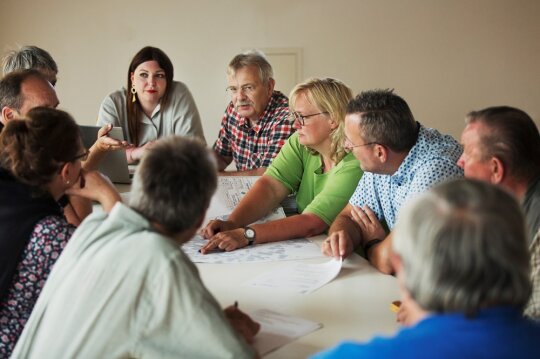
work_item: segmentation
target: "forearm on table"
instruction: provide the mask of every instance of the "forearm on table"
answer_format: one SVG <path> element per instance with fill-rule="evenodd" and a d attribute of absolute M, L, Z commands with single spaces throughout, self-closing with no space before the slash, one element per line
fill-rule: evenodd
<path fill-rule="evenodd" d="M 224 176 L 260 176 L 264 174 L 266 170 L 266 168 L 265 167 L 261 167 L 259 168 L 250 170 L 240 171 L 221 171 L 220 170 L 219 175 Z"/>
<path fill-rule="evenodd" d="M 218 171 L 224 171 L 227 166 L 232 162 L 232 157 L 224 156 L 220 154 L 215 150 L 213 151 L 214 155 L 215 159 L 216 159 Z"/>
<path fill-rule="evenodd" d="M 371 264 L 381 272 L 385 274 L 394 274 L 394 269 L 391 264 L 391 260 L 390 259 L 392 251 L 392 232 L 390 232 L 383 241 L 369 248 L 368 253 L 365 253 Z"/>
<path fill-rule="evenodd" d="M 256 231 L 256 243 L 260 243 L 273 242 L 297 238 L 304 238 L 309 237 L 323 233 L 329 227 L 324 221 L 314 214 L 310 213 L 306 213 L 272 221 L 265 223 L 257 224 L 250 226 Z"/>

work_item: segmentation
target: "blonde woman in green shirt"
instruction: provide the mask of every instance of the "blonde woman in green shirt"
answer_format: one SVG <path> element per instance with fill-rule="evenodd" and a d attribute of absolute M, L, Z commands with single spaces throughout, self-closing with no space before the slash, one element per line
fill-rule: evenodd
<path fill-rule="evenodd" d="M 296 131 L 288 140 L 263 176 L 259 179 L 241 201 L 226 221 L 211 220 L 200 233 L 209 241 L 201 250 L 204 255 L 215 248 L 230 251 L 249 245 L 313 236 L 325 232 L 335 218 L 344 207 L 353 193 L 362 174 L 357 159 L 344 151 L 344 118 L 347 104 L 352 97 L 352 92 L 346 85 L 335 79 L 318 79 L 314 78 L 298 85 L 292 91 L 290 97 L 291 120 Z M 249 225 L 267 214 L 291 193 L 295 193 L 299 214 L 265 223 Z"/>

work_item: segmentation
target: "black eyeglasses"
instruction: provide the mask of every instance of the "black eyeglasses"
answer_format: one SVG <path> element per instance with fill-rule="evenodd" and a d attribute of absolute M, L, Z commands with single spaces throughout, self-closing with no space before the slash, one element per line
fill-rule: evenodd
<path fill-rule="evenodd" d="M 74 157 L 70 160 L 67 162 L 75 162 L 77 160 L 86 161 L 90 152 L 89 150 L 85 149 L 84 153 L 81 154 Z"/>
<path fill-rule="evenodd" d="M 294 123 L 294 121 L 298 120 L 301 125 L 301 126 L 305 126 L 305 119 L 315 116 L 323 114 L 328 114 L 328 112 L 323 112 L 312 114 L 306 115 L 302 115 L 297 112 L 292 112 L 289 117 L 289 120 Z"/>

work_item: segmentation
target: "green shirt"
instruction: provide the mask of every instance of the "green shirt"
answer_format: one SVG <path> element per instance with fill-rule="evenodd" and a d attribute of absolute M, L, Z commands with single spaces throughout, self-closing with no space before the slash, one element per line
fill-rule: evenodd
<path fill-rule="evenodd" d="M 322 171 L 323 164 L 320 155 L 314 155 L 304 146 L 299 143 L 298 134 L 294 133 L 288 140 L 265 173 L 281 182 L 290 191 L 295 194 L 299 213 L 313 213 L 323 220 L 329 226 L 348 202 L 356 187 L 362 175 L 358 162 L 350 152 L 326 174 Z"/>

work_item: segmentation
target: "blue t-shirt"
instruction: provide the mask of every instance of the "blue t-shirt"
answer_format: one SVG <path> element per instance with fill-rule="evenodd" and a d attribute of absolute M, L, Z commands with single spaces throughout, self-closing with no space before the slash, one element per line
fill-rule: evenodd
<path fill-rule="evenodd" d="M 500 307 L 482 310 L 474 319 L 468 319 L 462 314 L 455 314 L 433 315 L 423 320 L 413 327 L 403 329 L 393 338 L 376 337 L 367 343 L 344 342 L 336 347 L 312 356 L 311 359 L 348 358 L 412 358 L 416 359 L 429 358 L 445 359 L 456 358 L 518 358 L 522 359 L 533 358 L 540 358 L 540 324 L 524 318 L 518 310 L 506 307 Z"/>
<path fill-rule="evenodd" d="M 349 202 L 351 205 L 358 206 L 368 205 L 374 212 L 380 221 L 385 220 L 391 230 L 395 223 L 398 211 L 406 201 L 415 195 L 423 192 L 439 183 L 454 179 L 463 177 L 463 170 L 457 166 L 457 162 L 462 153 L 462 147 L 455 139 L 448 135 L 442 135 L 436 130 L 420 126 L 417 142 L 412 148 L 396 172 L 391 175 L 384 175 L 365 172 Z"/>

